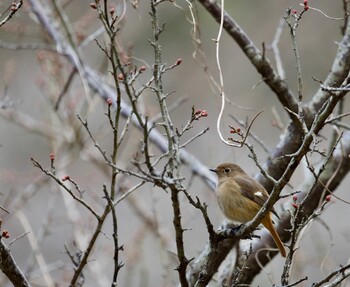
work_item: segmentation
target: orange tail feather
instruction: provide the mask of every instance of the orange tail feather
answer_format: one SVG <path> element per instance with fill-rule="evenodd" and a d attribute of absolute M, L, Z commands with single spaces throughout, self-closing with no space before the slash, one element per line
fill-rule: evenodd
<path fill-rule="evenodd" d="M 277 246 L 280 251 L 281 255 L 284 257 L 286 257 L 286 251 L 282 242 L 274 226 L 273 225 L 270 214 L 268 214 L 262 221 L 262 223 L 269 231 Z"/>

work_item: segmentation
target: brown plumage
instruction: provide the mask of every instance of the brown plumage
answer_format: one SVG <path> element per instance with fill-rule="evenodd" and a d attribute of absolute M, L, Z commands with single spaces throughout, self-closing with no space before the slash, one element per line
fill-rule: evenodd
<path fill-rule="evenodd" d="M 253 219 L 262 206 L 266 201 L 268 199 L 269 195 L 263 186 L 246 174 L 237 164 L 225 163 L 220 165 L 215 169 L 209 169 L 216 173 L 218 177 L 217 191 L 216 193 L 219 206 L 224 214 L 229 220 L 245 223 Z M 271 212 L 269 212 L 261 222 L 269 231 L 279 249 L 282 256 L 286 258 L 286 252 L 282 242 L 272 223 L 271 216 Z M 277 215 L 274 210 L 271 211 Z"/>

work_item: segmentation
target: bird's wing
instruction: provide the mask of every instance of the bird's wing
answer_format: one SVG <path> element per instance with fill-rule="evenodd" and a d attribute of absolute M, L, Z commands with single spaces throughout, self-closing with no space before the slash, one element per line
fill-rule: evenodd
<path fill-rule="evenodd" d="M 264 187 L 254 180 L 248 179 L 243 176 L 235 176 L 235 180 L 240 187 L 241 187 L 240 191 L 242 195 L 258 204 L 259 206 L 263 206 L 263 205 L 267 200 L 269 196 L 267 192 L 264 188 Z M 271 211 L 280 221 L 280 218 L 274 208 L 272 207 Z"/>
<path fill-rule="evenodd" d="M 256 203 L 261 206 L 267 201 L 268 197 L 268 195 L 264 188 L 254 180 L 248 179 L 242 176 L 235 176 L 235 180 L 240 187 L 240 191 L 242 195 L 248 198 Z"/>

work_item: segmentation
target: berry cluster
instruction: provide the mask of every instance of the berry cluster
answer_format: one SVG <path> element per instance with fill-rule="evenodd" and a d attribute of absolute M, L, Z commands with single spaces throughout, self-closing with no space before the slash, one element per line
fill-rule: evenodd
<path fill-rule="evenodd" d="M 193 119 L 193 120 L 197 120 L 202 117 L 207 117 L 208 115 L 207 111 L 205 110 L 198 109 L 194 112 Z"/>
<path fill-rule="evenodd" d="M 11 6 L 10 10 L 14 12 L 18 10 L 19 7 L 18 6 L 16 2 L 13 2 L 11 5 Z"/>
<path fill-rule="evenodd" d="M 303 11 L 304 9 L 304 12 L 308 10 L 309 9 L 308 0 L 304 0 L 303 3 L 304 7 Z M 295 9 L 291 9 L 290 12 L 292 15 L 297 15 L 298 13 L 299 12 Z"/>

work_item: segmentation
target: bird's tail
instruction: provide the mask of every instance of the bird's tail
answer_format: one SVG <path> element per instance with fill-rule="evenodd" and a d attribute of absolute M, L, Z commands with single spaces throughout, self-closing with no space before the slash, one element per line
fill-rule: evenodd
<path fill-rule="evenodd" d="M 282 242 L 274 226 L 273 225 L 270 214 L 269 214 L 262 220 L 262 224 L 268 229 L 276 244 L 280 252 L 283 257 L 286 257 L 286 251 Z"/>

